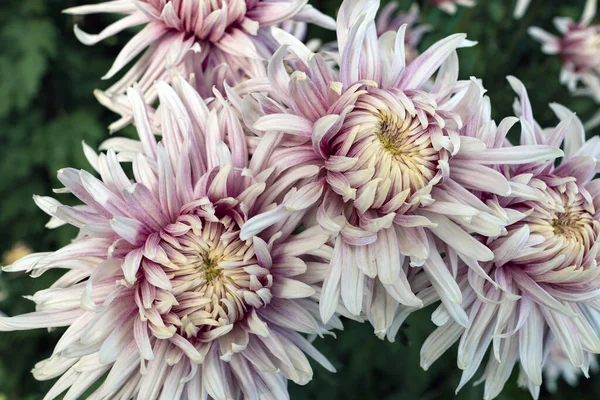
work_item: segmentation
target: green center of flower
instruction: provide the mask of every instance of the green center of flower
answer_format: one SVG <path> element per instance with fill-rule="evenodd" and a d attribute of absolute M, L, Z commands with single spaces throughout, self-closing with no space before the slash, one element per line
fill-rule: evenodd
<path fill-rule="evenodd" d="M 414 119 L 410 118 L 400 119 L 392 114 L 381 114 L 377 132 L 377 136 L 384 150 L 385 150 L 398 158 L 404 154 L 414 152 L 414 148 L 408 147 L 410 126 Z"/>
<path fill-rule="evenodd" d="M 204 274 L 204 278 L 207 283 L 209 283 L 218 278 L 222 276 L 222 271 L 218 265 L 218 261 L 211 257 L 207 255 L 202 258 L 202 263 L 201 268 Z"/>
<path fill-rule="evenodd" d="M 435 176 L 438 161 L 440 157 L 439 152 L 434 149 L 430 137 L 422 126 L 418 118 L 413 118 L 407 114 L 404 119 L 391 113 L 380 113 L 379 122 L 375 132 L 383 151 L 389 155 L 400 169 L 400 175 L 405 176 L 405 180 L 411 182 L 410 187 L 415 190 L 422 188 Z"/>
<path fill-rule="evenodd" d="M 591 217 L 588 213 L 582 210 L 576 210 L 566 209 L 565 212 L 557 213 L 552 221 L 552 227 L 555 235 L 559 235 L 574 241 L 581 242 L 589 240 L 587 237 L 586 226 Z"/>

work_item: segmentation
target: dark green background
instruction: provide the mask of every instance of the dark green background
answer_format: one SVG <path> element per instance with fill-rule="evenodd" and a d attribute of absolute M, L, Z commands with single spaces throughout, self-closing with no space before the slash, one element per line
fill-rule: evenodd
<path fill-rule="evenodd" d="M 54 0 L 1 0 L 0 5 L 0 253 L 23 241 L 36 251 L 46 251 L 66 244 L 74 234 L 72 227 L 49 231 L 45 229 L 46 215 L 35 207 L 31 194 L 51 195 L 51 188 L 59 186 L 55 176 L 56 169 L 68 166 L 87 168 L 80 143 L 82 139 L 95 148 L 107 135 L 106 126 L 116 118 L 96 102 L 92 94 L 93 88 L 107 88 L 109 83 L 99 80 L 132 33 L 127 32 L 93 47 L 87 47 L 77 42 L 72 33 L 73 17 L 59 13 L 63 8 L 94 1 Z M 538 121 L 545 126 L 556 122 L 547 106 L 548 102 L 560 102 L 577 111 L 585 121 L 599 108 L 589 99 L 573 98 L 558 82 L 560 59 L 540 54 L 539 45 L 526 35 L 527 26 L 536 25 L 552 30 L 551 21 L 557 15 L 579 16 L 586 0 L 532 0 L 532 6 L 523 20 L 512 20 L 513 0 L 478 0 L 482 4 L 473 9 L 464 9 L 454 16 L 448 16 L 428 6 L 423 6 L 423 19 L 435 28 L 422 43 L 423 48 L 451 33 L 464 32 L 481 44 L 474 48 L 460 50 L 462 79 L 475 75 L 483 80 L 494 105 L 494 117 L 498 120 L 511 114 L 513 95 L 504 77 L 509 74 L 518 76 L 528 87 Z M 335 376 L 316 366 L 314 381 L 302 388 L 291 384 L 292 399 L 452 399 L 459 377 L 454 358 L 454 350 L 426 372 L 420 370 L 418 359 L 420 345 L 432 328 L 427 310 L 412 317 L 396 343 L 383 342 L 374 338 L 371 327 L 348 322 L 336 341 L 330 337 L 316 343 L 340 371 Z M 0 400 L 41 399 L 53 382 L 36 382 L 29 373 L 35 362 L 47 357 L 62 332 L 32 331 L 0 334 Z M 32 311 L 33 305 L 20 297 L 49 286 L 58 276 L 53 272 L 35 280 L 23 275 L 2 273 L 0 280 L 0 310 L 10 315 Z M 576 390 L 561 382 L 559 393 L 552 396 L 543 391 L 541 398 L 564 399 L 597 399 L 600 392 L 600 379 L 581 380 Z M 96 33 L 111 20 L 112 16 L 94 16 L 81 21 L 85 30 Z M 514 376 L 500 399 L 528 399 L 528 393 L 517 388 Z M 482 388 L 467 386 L 455 397 L 462 400 L 482 398 Z M 339 1 L 319 0 L 311 3 L 334 16 Z M 332 41 L 333 33 L 312 28 L 310 34 Z M 401 1 L 406 10 L 410 1 Z"/>

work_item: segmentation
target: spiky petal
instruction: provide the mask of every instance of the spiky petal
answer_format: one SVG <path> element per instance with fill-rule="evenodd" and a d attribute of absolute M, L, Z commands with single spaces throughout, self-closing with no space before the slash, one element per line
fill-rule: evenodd
<path fill-rule="evenodd" d="M 600 170 L 596 160 L 600 154 L 600 142 L 595 138 L 585 142 L 585 133 L 579 119 L 565 107 L 555 104 L 550 106 L 561 121 L 555 128 L 542 130 L 534 119 L 525 87 L 517 79 L 510 77 L 509 81 L 519 97 L 519 114 L 522 126 L 521 144 L 558 146 L 564 142 L 565 156 L 558 167 L 550 162 L 532 162 L 518 166 L 497 165 L 509 180 L 512 193 L 507 195 L 493 195 L 486 200 L 488 204 L 496 203 L 503 212 L 513 214 L 513 222 L 506 227 L 506 235 L 482 238 L 494 252 L 494 260 L 482 264 L 483 270 L 492 276 L 497 286 L 474 276 L 466 265 L 457 265 L 457 274 L 460 278 L 464 301 L 460 307 L 469 315 L 469 327 L 465 329 L 455 320 L 440 318 L 453 310 L 442 304 L 436 318 L 440 326 L 427 340 L 422 350 L 422 365 L 426 368 L 455 342 L 459 340 L 458 367 L 464 370 L 459 389 L 474 376 L 489 349 L 492 348 L 482 380 L 486 382 L 484 399 L 493 399 L 500 393 L 515 366 L 519 364 L 521 371 L 520 382 L 527 387 L 534 398 L 538 397 L 548 353 L 557 345 L 573 367 L 587 374 L 594 354 L 600 352 L 600 326 L 597 314 L 600 309 L 600 271 L 599 267 L 600 217 L 600 181 L 593 178 Z"/>
<path fill-rule="evenodd" d="M 123 77 L 106 91 L 96 93 L 100 101 L 110 109 L 122 115 L 122 119 L 111 125 L 111 130 L 117 130 L 130 123 L 132 115 L 125 97 L 126 90 L 135 83 L 139 84 L 147 104 L 153 104 L 157 94 L 153 85 L 156 80 L 170 81 L 175 71 L 188 79 L 195 75 L 199 90 L 203 96 L 210 95 L 213 85 L 221 88 L 225 79 L 231 87 L 250 77 L 265 77 L 263 60 L 271 55 L 274 41 L 269 32 L 268 27 L 279 24 L 293 31 L 292 21 L 307 21 L 331 28 L 335 26 L 333 20 L 317 11 L 304 0 L 267 1 L 261 0 L 252 1 L 240 0 L 227 1 L 181 0 L 120 0 L 69 8 L 63 12 L 75 15 L 85 15 L 101 13 L 113 13 L 126 15 L 97 34 L 88 34 L 75 25 L 75 35 L 85 45 L 93 45 L 128 28 L 143 25 L 142 29 L 124 46 L 103 79 L 110 79 L 141 55 Z M 208 94 L 202 91 L 208 87 Z"/>
<path fill-rule="evenodd" d="M 57 176 L 66 187 L 60 192 L 71 192 L 85 205 L 70 207 L 50 197 L 36 197 L 36 204 L 53 217 L 53 226 L 68 223 L 81 229 L 75 242 L 55 252 L 30 254 L 4 270 L 27 271 L 37 275 L 55 267 L 69 270 L 52 287 L 32 295 L 37 311 L 29 314 L 0 318 L 0 331 L 68 326 L 50 358 L 37 364 L 33 375 L 41 381 L 61 376 L 44 399 L 54 399 L 66 390 L 66 398 L 78 398 L 103 375 L 107 376 L 89 398 L 177 399 L 181 398 L 246 399 L 287 399 L 287 378 L 304 385 L 313 377 L 305 353 L 332 371 L 332 366 L 307 340 L 303 334 L 323 335 L 329 331 L 319 320 L 315 295 L 332 250 L 325 244 L 329 236 L 318 226 L 305 223 L 303 232 L 294 234 L 314 196 L 315 188 L 288 173 L 278 174 L 249 165 L 245 136 L 239 121 L 223 99 L 210 110 L 188 83 L 177 77 L 174 89 L 162 81 L 155 85 L 161 104 L 159 109 L 161 142 L 157 144 L 140 91 L 131 88 L 129 94 L 140 141 L 114 137 L 105 143 L 106 152 L 98 155 L 86 147 L 86 155 L 101 179 L 85 171 L 62 169 Z M 240 232 L 250 217 L 271 210 L 278 210 L 280 223 L 267 231 L 241 239 Z M 124 173 L 120 162 L 132 162 L 134 181 Z M 261 166 L 260 155 L 252 161 Z"/>
<path fill-rule="evenodd" d="M 281 169 L 317 166 L 323 173 L 315 178 L 325 185 L 324 196 L 315 218 L 335 239 L 331 266 L 321 294 L 321 316 L 326 321 L 333 315 L 339 298 L 352 315 L 366 314 L 380 336 L 385 336 L 398 304 L 418 308 L 423 302 L 412 293 L 407 273 L 412 267 L 422 267 L 435 282 L 445 303 L 459 305 L 462 301 L 460 289 L 438 254 L 437 241 L 441 241 L 479 272 L 478 261 L 492 260 L 494 254 L 482 243 L 473 238 L 472 232 L 497 237 L 508 220 L 465 189 L 484 190 L 505 194 L 511 191 L 506 177 L 486 165 L 501 162 L 518 164 L 537 159 L 551 160 L 562 153 L 554 147 L 530 146 L 515 151 L 486 147 L 487 143 L 471 135 L 465 128 L 471 119 L 479 113 L 483 90 L 477 81 L 458 82 L 458 59 L 455 49 L 471 45 L 462 34 L 453 35 L 436 43 L 411 63 L 406 63 L 404 36 L 406 25 L 379 41 L 374 20 L 379 2 L 347 0 L 343 3 L 338 16 L 337 38 L 340 51 L 339 69 L 328 63 L 327 54 L 315 54 L 284 32 L 275 29 L 274 35 L 283 45 L 269 62 L 270 98 L 257 93 L 245 100 L 243 110 L 248 126 L 261 136 L 273 131 L 286 135 L 269 159 L 269 165 Z M 266 226 L 266 219 L 259 216 L 248 222 L 247 229 Z M 290 65 L 299 66 L 291 75 L 286 68 Z M 436 81 L 430 80 L 437 71 Z"/>

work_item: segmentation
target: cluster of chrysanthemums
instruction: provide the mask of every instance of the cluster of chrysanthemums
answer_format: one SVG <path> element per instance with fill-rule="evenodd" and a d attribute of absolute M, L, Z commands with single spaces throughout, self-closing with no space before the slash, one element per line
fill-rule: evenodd
<path fill-rule="evenodd" d="M 560 123 L 543 129 L 535 119 L 524 85 L 514 77 L 507 78 L 518 98 L 515 114 L 497 123 L 491 119 L 490 101 L 479 79 L 459 80 L 458 49 L 474 45 L 463 33 L 446 37 L 419 55 L 415 47 L 428 27 L 417 24 L 418 9 L 399 15 L 393 3 L 379 13 L 377 0 L 344 0 L 335 21 L 301 0 L 144 0 L 119 0 L 65 10 L 71 14 L 117 13 L 125 16 L 95 35 L 74 27 L 78 39 L 90 45 L 129 27 L 144 25 L 118 56 L 105 78 L 111 77 L 137 59 L 108 91 L 95 93 L 102 103 L 122 116 L 110 129 L 115 130 L 133 123 L 139 139 L 113 137 L 102 144 L 99 154 L 85 144 L 83 149 L 94 173 L 65 167 L 57 175 L 64 187 L 55 192 L 75 195 L 83 204 L 71 207 L 52 197 L 34 197 L 38 206 L 50 216 L 49 229 L 69 224 L 80 229 L 72 243 L 56 252 L 30 254 L 3 269 L 38 276 L 53 268 L 67 271 L 51 288 L 34 293 L 35 313 L 0 318 L 0 331 L 68 327 L 50 357 L 34 366 L 33 374 L 38 380 L 58 379 L 46 398 L 76 399 L 101 380 L 89 399 L 286 399 L 288 380 L 304 385 L 313 378 L 308 356 L 332 372 L 334 368 L 310 343 L 316 336 L 331 335 L 342 326 L 340 316 L 370 323 L 378 337 L 393 340 L 408 315 L 428 305 L 438 304 L 430 319 L 437 327 L 420 351 L 424 370 L 458 342 L 458 367 L 464 371 L 458 388 L 470 381 L 486 358 L 484 398 L 496 398 L 516 367 L 520 370 L 520 382 L 537 398 L 545 374 L 551 386 L 562 373 L 573 381 L 579 371 L 587 375 L 600 348 L 600 181 L 593 178 L 600 170 L 600 138 L 586 141 L 582 122 L 563 105 L 550 105 Z M 596 1 L 589 1 L 581 24 L 560 20 L 562 40 L 532 29 L 548 51 L 561 54 L 566 63 L 564 78 L 574 88 L 579 79 L 591 85 L 598 79 L 599 58 L 588 49 L 599 44 L 598 29 L 590 25 Z M 334 44 L 303 43 L 307 22 L 337 30 Z M 469 0 L 431 0 L 446 10 L 475 3 Z M 518 123 L 521 131 L 520 144 L 511 144 L 505 136 Z M 519 0 L 516 15 L 522 15 L 528 2 Z"/>

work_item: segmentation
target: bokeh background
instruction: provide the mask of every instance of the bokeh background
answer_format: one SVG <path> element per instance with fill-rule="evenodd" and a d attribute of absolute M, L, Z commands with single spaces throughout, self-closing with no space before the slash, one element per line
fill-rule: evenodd
<path fill-rule="evenodd" d="M 95 88 L 106 88 L 110 83 L 99 80 L 133 32 L 123 33 L 94 47 L 87 47 L 76 41 L 71 28 L 76 21 L 88 32 L 97 32 L 113 19 L 110 15 L 76 20 L 62 13 L 62 9 L 95 0 L 0 0 L 0 251 L 6 263 L 26 247 L 36 251 L 48 251 L 68 243 L 75 233 L 69 226 L 52 231 L 45 229 L 46 215 L 33 204 L 32 194 L 51 195 L 53 187 L 60 187 L 54 173 L 62 167 L 88 168 L 80 146 L 83 141 L 95 148 L 108 134 L 106 126 L 116 118 L 96 102 L 92 93 Z M 518 76 L 527 85 L 538 121 L 543 125 L 557 123 L 546 104 L 559 102 L 575 110 L 585 122 L 600 108 L 590 99 L 572 97 L 558 82 L 560 59 L 543 55 L 526 31 L 529 26 L 536 25 L 552 31 L 552 18 L 559 15 L 579 18 L 586 0 L 533 0 L 529 11 L 522 20 L 515 21 L 511 15 L 516 0 L 478 0 L 478 7 L 449 16 L 421 1 L 422 20 L 433 28 L 421 44 L 422 49 L 450 33 L 465 32 L 480 44 L 473 48 L 460 50 L 461 77 L 477 76 L 482 79 L 492 100 L 496 120 L 511 115 L 514 96 L 505 79 L 506 74 Z M 455 388 L 459 381 L 454 349 L 425 373 L 419 366 L 419 348 L 433 327 L 429 320 L 430 310 L 424 310 L 409 319 L 395 344 L 374 339 L 370 326 L 348 322 L 336 341 L 333 337 L 317 341 L 317 345 L 332 361 L 338 369 L 338 374 L 330 374 L 316 365 L 314 380 L 306 387 L 291 386 L 292 399 L 376 399 L 421 400 L 450 399 L 465 400 L 482 398 L 483 388 L 467 385 L 454 397 Z M 0 400 L 41 400 L 54 381 L 36 382 L 29 372 L 34 364 L 48 356 L 63 331 L 59 329 L 49 333 L 43 330 L 0 334 Z M 0 312 L 10 315 L 33 311 L 33 306 L 24 296 L 49 286 L 58 276 L 54 270 L 39 278 L 32 279 L 24 275 L 0 273 Z M 600 375 L 582 380 L 576 389 L 561 381 L 557 395 L 542 391 L 542 399 L 598 399 L 600 395 Z M 517 387 L 515 375 L 499 399 L 529 399 L 528 393 Z M 341 0 L 312 0 L 312 4 L 331 15 L 336 13 Z M 334 33 L 312 28 L 308 36 L 332 40 Z M 401 9 L 408 10 L 411 0 L 399 0 Z M 594 129 L 589 135 L 600 133 Z"/>

